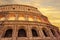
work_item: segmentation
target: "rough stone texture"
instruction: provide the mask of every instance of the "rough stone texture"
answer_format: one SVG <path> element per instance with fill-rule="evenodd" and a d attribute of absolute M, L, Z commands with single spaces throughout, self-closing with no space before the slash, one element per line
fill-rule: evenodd
<path fill-rule="evenodd" d="M 58 28 L 53 25 L 48 21 L 47 17 L 41 14 L 41 12 L 39 12 L 37 8 L 31 6 L 23 5 L 14 4 L 12 5 L 1 5 L 0 8 L 0 17 L 2 14 L 4 18 L 5 16 L 5 20 L 1 21 L 0 22 L 0 40 L 60 40 L 60 33 Z M 18 30 L 20 29 L 24 29 L 26 31 L 27 37 L 18 37 Z M 6 38 L 2 36 L 4 36 L 6 32 L 6 30 L 9 30 L 7 29 L 12 29 L 13 30 L 12 35 L 12 37 L 6 37 Z M 11 15 L 13 12 L 15 16 L 15 20 L 8 20 L 8 16 L 11 12 Z M 37 31 L 38 37 L 33 37 L 32 34 L 31 29 L 35 29 Z M 22 15 L 26 18 L 25 19 L 24 21 L 20 20 L 18 20 L 18 15 Z M 33 21 L 28 21 L 29 16 L 33 17 Z M 45 33 L 49 36 L 47 37 L 45 36 L 43 30 L 45 30 Z M 54 35 L 51 31 L 51 28 L 54 32 Z M 40 20 L 40 22 L 36 20 L 39 18 Z"/>

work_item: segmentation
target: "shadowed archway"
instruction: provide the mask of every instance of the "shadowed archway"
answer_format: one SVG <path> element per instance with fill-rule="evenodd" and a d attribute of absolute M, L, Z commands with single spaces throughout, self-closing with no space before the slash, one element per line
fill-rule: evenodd
<path fill-rule="evenodd" d="M 27 37 L 26 32 L 24 29 L 19 29 L 18 32 L 18 37 Z"/>

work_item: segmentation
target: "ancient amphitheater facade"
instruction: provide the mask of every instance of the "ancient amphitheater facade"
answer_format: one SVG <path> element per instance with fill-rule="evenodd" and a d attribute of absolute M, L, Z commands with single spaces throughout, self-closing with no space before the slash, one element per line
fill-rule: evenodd
<path fill-rule="evenodd" d="M 55 26 L 53 25 L 49 22 L 47 17 L 43 15 L 42 14 L 37 8 L 31 6 L 25 5 L 14 4 L 10 5 L 1 5 L 0 8 L 0 40 L 60 40 L 60 34 L 59 29 Z"/>

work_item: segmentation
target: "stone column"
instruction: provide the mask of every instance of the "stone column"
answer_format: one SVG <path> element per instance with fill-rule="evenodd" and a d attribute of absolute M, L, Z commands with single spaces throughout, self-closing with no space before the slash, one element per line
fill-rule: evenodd
<path fill-rule="evenodd" d="M 0 37 L 1 39 L 4 35 L 6 30 L 7 30 L 6 26 L 4 27 L 0 30 Z"/>
<path fill-rule="evenodd" d="M 25 19 L 28 20 L 28 15 L 27 16 L 26 14 Z"/>
<path fill-rule="evenodd" d="M 48 27 L 47 29 L 50 37 L 54 37 L 52 34 L 52 33 Z"/>
<path fill-rule="evenodd" d="M 56 30 L 54 30 L 56 34 L 57 37 L 59 37 L 59 35 Z"/>
<path fill-rule="evenodd" d="M 14 19 L 18 20 L 18 13 L 17 12 L 15 16 L 17 17 Z"/>
<path fill-rule="evenodd" d="M 37 27 L 39 28 L 39 33 L 41 38 L 44 38 L 45 37 L 42 31 L 42 26 Z"/>
<path fill-rule="evenodd" d="M 34 17 L 34 21 L 38 21 L 35 19 L 37 19 L 35 15 Z"/>
<path fill-rule="evenodd" d="M 0 40 L 1 40 L 2 36 L 3 36 L 3 32 L 4 32 L 2 28 L 0 31 Z"/>
<path fill-rule="evenodd" d="M 27 28 L 28 36 L 29 40 L 32 39 L 32 34 L 30 25 L 29 24 Z"/>
<path fill-rule="evenodd" d="M 16 24 L 13 28 L 12 40 L 17 40 L 16 37 L 17 39 L 17 35 L 16 31 L 17 33 L 16 28 Z"/>
<path fill-rule="evenodd" d="M 5 16 L 5 20 L 8 20 L 8 16 L 9 12 L 8 15 L 6 12 Z"/>

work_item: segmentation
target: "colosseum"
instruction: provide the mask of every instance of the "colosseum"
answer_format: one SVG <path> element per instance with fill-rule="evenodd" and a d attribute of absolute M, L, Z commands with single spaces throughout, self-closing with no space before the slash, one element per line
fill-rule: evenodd
<path fill-rule="evenodd" d="M 60 40 L 60 32 L 58 28 L 50 23 L 47 17 L 42 14 L 36 7 L 29 6 L 27 5 L 14 4 L 11 4 L 7 5 L 1 5 L 0 8 L 0 40 Z"/>

